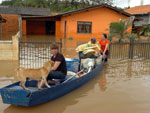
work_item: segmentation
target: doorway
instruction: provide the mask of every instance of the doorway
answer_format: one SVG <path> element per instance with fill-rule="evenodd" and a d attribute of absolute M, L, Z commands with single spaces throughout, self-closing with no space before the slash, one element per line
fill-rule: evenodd
<path fill-rule="evenodd" d="M 46 21 L 46 35 L 55 35 L 55 21 Z"/>

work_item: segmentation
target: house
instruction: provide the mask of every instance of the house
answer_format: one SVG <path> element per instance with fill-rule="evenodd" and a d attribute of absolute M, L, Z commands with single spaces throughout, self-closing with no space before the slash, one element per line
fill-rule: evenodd
<path fill-rule="evenodd" d="M 143 6 L 138 6 L 130 8 L 125 10 L 125 12 L 129 13 L 134 16 L 136 17 L 136 18 L 133 24 L 133 29 L 137 32 L 139 32 L 141 28 L 145 25 L 150 25 L 150 5 L 141 5 Z"/>
<path fill-rule="evenodd" d="M 22 16 L 39 16 L 50 15 L 50 10 L 45 8 L 26 8 L 14 7 L 4 6 L 0 6 L 0 14 L 2 18 L 6 20 L 6 22 L 4 23 L 0 23 L 0 33 L 1 33 L 0 35 L 2 35 L 2 39 L 10 39 L 12 35 L 14 35 L 21 29 L 22 21 L 21 23 L 22 19 Z"/>
<path fill-rule="evenodd" d="M 100 38 L 102 33 L 108 33 L 109 31 L 109 26 L 111 22 L 116 22 L 120 20 L 120 19 L 124 19 L 130 16 L 130 14 L 119 9 L 106 4 L 102 4 L 102 5 L 93 6 L 86 8 L 81 9 L 68 12 L 52 16 L 40 16 L 36 17 L 26 16 L 22 17 L 22 33 L 26 35 L 35 35 L 39 34 L 48 35 L 53 35 L 56 37 L 60 37 L 65 38 L 70 37 L 79 39 L 86 38 L 92 38 L 90 37 Z"/>

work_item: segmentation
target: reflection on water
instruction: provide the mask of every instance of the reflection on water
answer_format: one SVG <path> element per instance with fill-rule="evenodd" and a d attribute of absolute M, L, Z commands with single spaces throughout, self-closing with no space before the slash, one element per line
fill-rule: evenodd
<path fill-rule="evenodd" d="M 104 74 L 99 78 L 98 82 L 99 86 L 101 90 L 101 91 L 105 91 L 107 89 L 106 84 L 107 84 L 106 75 Z"/>
<path fill-rule="evenodd" d="M 43 42 L 52 41 L 56 41 L 56 40 L 55 36 L 43 35 L 30 35 L 26 36 L 28 35 L 24 35 L 21 40 L 24 41 L 33 42 L 31 41 Z"/>
<path fill-rule="evenodd" d="M 110 60 L 104 64 L 104 68 L 100 74 L 99 74 L 92 80 L 82 87 L 60 98 L 50 102 L 33 107 L 28 108 L 24 107 L 18 107 L 10 105 L 3 104 L 0 98 L 0 113 L 39 113 L 43 112 L 48 113 L 149 113 L 150 109 L 150 100 L 149 96 L 150 92 L 150 60 L 118 60 L 114 60 Z M 17 80 L 16 75 L 15 68 L 17 67 L 17 63 L 15 64 L 6 61 L 6 62 L 2 61 L 0 69 L 0 87 L 11 83 Z M 70 57 L 72 54 L 75 58 L 76 53 L 74 51 L 75 43 L 77 46 L 78 42 L 75 38 L 74 40 L 67 40 L 62 44 L 65 44 L 64 48 L 64 55 Z M 88 39 L 80 41 L 83 42 L 88 41 Z M 69 50 L 65 49 L 65 48 L 69 48 Z M 55 39 L 58 40 L 60 39 Z"/>
<path fill-rule="evenodd" d="M 16 71 L 15 71 L 18 66 L 18 61 L 0 61 L 0 87 L 7 85 L 18 80 L 18 78 L 16 76 Z"/>

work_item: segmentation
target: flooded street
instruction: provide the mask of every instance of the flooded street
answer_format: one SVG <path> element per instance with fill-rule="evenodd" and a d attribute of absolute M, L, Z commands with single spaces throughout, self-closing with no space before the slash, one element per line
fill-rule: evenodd
<path fill-rule="evenodd" d="M 10 105 L 3 104 L 0 97 L 0 113 L 42 113 L 40 112 L 49 113 L 149 113 L 150 111 L 150 97 L 149 99 L 150 91 L 150 60 L 145 60 L 141 59 L 135 60 L 127 60 L 109 59 L 107 63 L 105 63 L 102 72 L 100 73 L 93 79 L 83 86 L 62 97 L 50 102 L 42 104 L 37 106 L 31 107 L 25 108 L 27 107 L 18 107 Z M 18 62 L 0 61 L 0 87 L 4 86 L 17 81 L 15 69 L 18 67 Z M 67 40 L 65 47 L 68 48 L 70 47 L 69 52 L 64 49 L 64 53 L 66 57 L 77 57 L 77 54 L 73 50 L 75 45 L 71 44 L 74 40 Z M 77 40 L 73 43 L 77 44 Z"/>

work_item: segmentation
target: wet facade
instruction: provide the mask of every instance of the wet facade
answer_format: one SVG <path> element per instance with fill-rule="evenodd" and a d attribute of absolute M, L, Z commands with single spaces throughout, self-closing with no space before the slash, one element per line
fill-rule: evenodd
<path fill-rule="evenodd" d="M 53 35 L 57 37 L 67 38 L 71 37 L 72 38 L 89 38 L 94 37 L 96 38 L 101 37 L 101 34 L 110 32 L 109 31 L 109 24 L 112 22 L 116 22 L 120 20 L 130 16 L 130 14 L 124 12 L 118 9 L 108 5 L 97 5 L 99 6 L 95 6 L 78 10 L 65 13 L 54 16 L 40 17 L 23 17 L 22 24 L 22 28 L 23 34 L 30 35 L 32 34 L 37 35 L 41 34 L 42 35 Z"/>
<path fill-rule="evenodd" d="M 21 22 L 22 20 L 22 16 L 41 16 L 48 15 L 50 14 L 50 10 L 49 9 L 41 8 L 28 8 L 12 7 L 4 6 L 0 6 L 0 13 L 1 17 L 5 19 L 7 21 L 4 23 L 0 23 L 0 31 L 1 39 L 3 40 L 7 39 L 11 39 L 9 38 L 14 35 L 20 30 L 21 30 L 22 22 Z"/>

